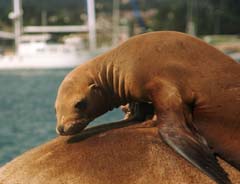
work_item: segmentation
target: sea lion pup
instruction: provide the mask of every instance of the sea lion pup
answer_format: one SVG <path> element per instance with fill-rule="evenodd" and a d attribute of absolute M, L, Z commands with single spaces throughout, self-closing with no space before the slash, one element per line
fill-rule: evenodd
<path fill-rule="evenodd" d="M 218 163 L 213 153 L 218 155 L 239 169 L 240 163 L 240 81 L 240 65 L 230 58 L 211 46 L 200 40 L 182 33 L 174 32 L 153 32 L 133 37 L 116 48 L 76 68 L 66 76 L 59 88 L 55 104 L 57 121 L 57 131 L 62 135 L 70 135 L 81 131 L 95 118 L 115 107 L 129 103 L 152 103 L 157 117 L 157 125 L 160 134 L 164 141 L 178 153 L 217 182 L 222 184 L 230 183 L 225 173 Z"/>

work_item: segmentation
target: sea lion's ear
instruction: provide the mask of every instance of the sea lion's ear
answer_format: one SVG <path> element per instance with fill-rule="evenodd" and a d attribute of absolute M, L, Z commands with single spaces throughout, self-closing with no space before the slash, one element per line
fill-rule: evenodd
<path fill-rule="evenodd" d="M 101 87 L 94 83 L 90 85 L 89 84 L 89 88 L 88 86 L 90 93 L 95 95 L 100 93 L 101 92 L 100 88 Z"/>
<path fill-rule="evenodd" d="M 89 89 L 92 91 L 93 90 L 97 90 L 101 88 L 96 84 L 94 83 L 89 85 Z"/>

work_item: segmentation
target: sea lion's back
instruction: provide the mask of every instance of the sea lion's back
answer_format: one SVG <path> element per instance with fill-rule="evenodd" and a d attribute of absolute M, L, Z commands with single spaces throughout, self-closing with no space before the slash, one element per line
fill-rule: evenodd
<path fill-rule="evenodd" d="M 71 138 L 67 137 L 59 137 L 47 144 L 38 147 L 24 154 L 11 162 L 0 169 L 0 184 L 25 184 L 32 183 L 39 184 L 46 183 L 57 184 L 61 183 L 70 184 L 80 183 L 89 184 L 127 184 L 131 183 L 140 184 L 153 184 L 161 182 L 163 184 L 189 183 L 194 184 L 214 184 L 212 180 L 176 154 L 162 142 L 156 128 L 143 127 L 137 128 L 129 127 L 129 128 L 114 130 L 91 137 L 87 139 L 80 135 Z M 221 162 L 234 183 L 240 183 L 239 174 L 236 170 L 225 163 Z"/>

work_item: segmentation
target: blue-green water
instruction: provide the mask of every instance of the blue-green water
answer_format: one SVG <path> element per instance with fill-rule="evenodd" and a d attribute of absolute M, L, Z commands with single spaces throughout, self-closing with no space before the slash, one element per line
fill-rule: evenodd
<path fill-rule="evenodd" d="M 55 132 L 55 122 L 54 103 L 58 86 L 69 71 L 70 70 L 21 70 L 17 71 L 0 71 L 0 166 L 29 149 L 45 142 L 57 136 Z M 98 124 L 101 122 L 109 122 L 120 119 L 122 118 L 122 114 L 119 110 L 115 110 L 94 121 L 94 124 Z"/>

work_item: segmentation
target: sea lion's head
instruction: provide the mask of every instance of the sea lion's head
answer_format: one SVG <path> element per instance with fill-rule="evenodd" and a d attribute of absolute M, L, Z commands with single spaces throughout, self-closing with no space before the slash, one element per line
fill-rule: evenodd
<path fill-rule="evenodd" d="M 69 73 L 65 78 L 59 87 L 55 105 L 57 124 L 56 130 L 58 134 L 63 135 L 72 135 L 80 132 L 93 120 L 97 117 L 106 112 L 107 110 L 101 88 L 94 82 L 88 72 L 83 70 L 78 70 Z"/>

